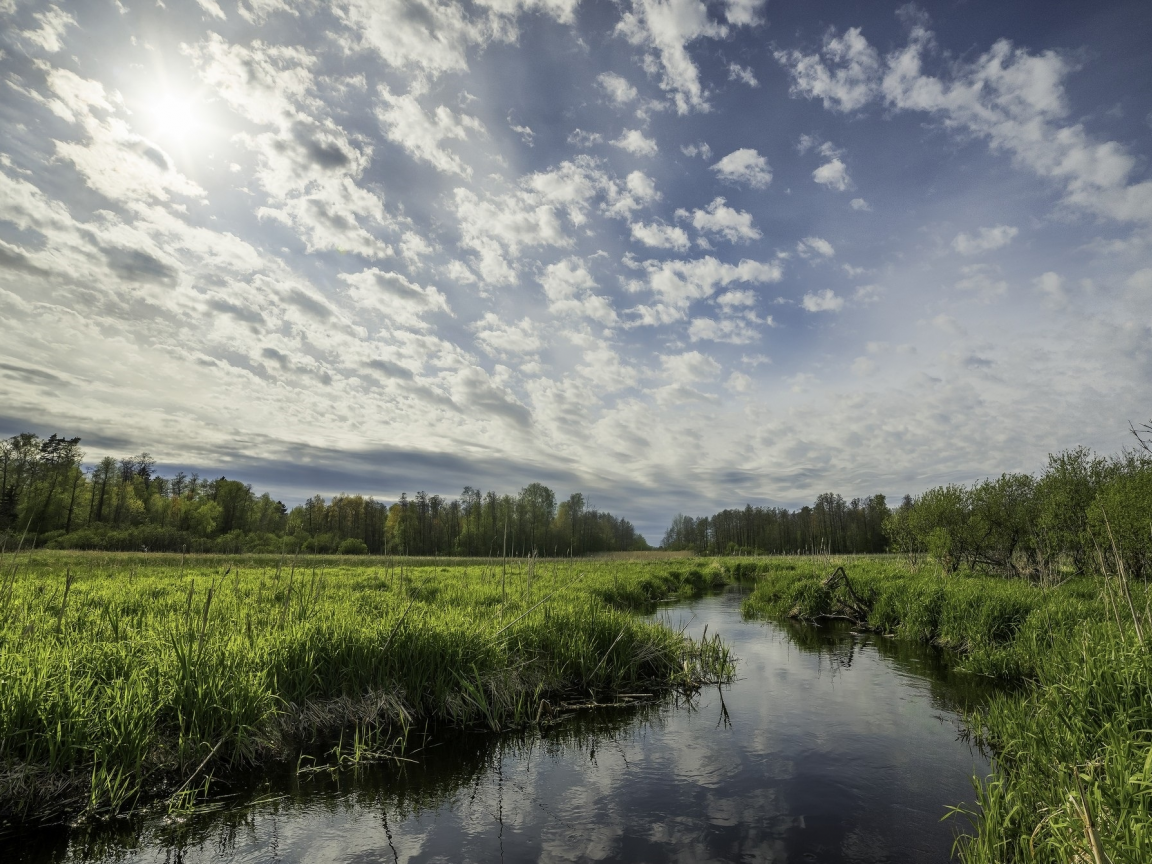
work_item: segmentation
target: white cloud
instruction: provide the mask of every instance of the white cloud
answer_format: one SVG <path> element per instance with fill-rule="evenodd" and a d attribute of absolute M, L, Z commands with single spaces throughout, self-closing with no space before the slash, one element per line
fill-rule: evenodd
<path fill-rule="evenodd" d="M 333 10 L 354 35 L 349 48 L 373 50 L 387 63 L 399 69 L 412 69 L 434 77 L 446 72 L 467 70 L 467 46 L 485 41 L 485 28 L 482 23 L 472 21 L 459 3 L 430 0 L 382 0 L 340 0 L 333 4 Z"/>
<path fill-rule="evenodd" d="M 518 37 L 517 16 L 526 11 L 538 10 L 565 24 L 573 23 L 577 0 L 477 0 L 476 5 L 486 13 L 471 17 L 462 4 L 448 0 L 336 0 L 334 13 L 346 24 L 353 36 L 341 34 L 337 37 L 347 50 L 372 50 L 391 66 L 434 78 L 446 72 L 462 72 L 468 68 L 468 51 L 471 46 L 484 46 L 494 41 L 515 42 Z"/>
<path fill-rule="evenodd" d="M 632 239 L 653 248 L 672 249 L 679 251 L 686 251 L 690 245 L 688 234 L 681 228 L 660 223 L 647 224 L 640 222 L 630 224 Z"/>
<path fill-rule="evenodd" d="M 980 302 L 988 303 L 1005 294 L 1008 289 L 1008 284 L 1005 280 L 996 278 L 997 271 L 984 265 L 979 264 L 961 267 L 962 278 L 954 284 L 957 289 L 973 294 Z"/>
<path fill-rule="evenodd" d="M 605 185 L 606 202 L 602 207 L 602 212 L 611 217 L 629 219 L 633 212 L 660 199 L 660 195 L 652 178 L 637 169 L 628 175 L 622 188 L 613 180 L 606 180 Z"/>
<path fill-rule="evenodd" d="M 692 342 L 703 341 L 721 342 L 738 345 L 749 344 L 760 339 L 760 334 L 745 320 L 741 318 L 722 318 L 718 320 L 706 317 L 692 319 L 689 328 L 689 337 Z"/>
<path fill-rule="evenodd" d="M 728 26 L 709 20 L 706 4 L 698 0 L 632 0 L 631 12 L 624 13 L 615 31 L 634 45 L 641 46 L 654 52 L 648 66 L 660 73 L 659 86 L 671 94 L 679 114 L 686 114 L 693 110 L 708 110 L 707 96 L 701 84 L 699 70 L 689 55 L 686 45 L 700 38 L 724 38 L 728 32 Z"/>
<path fill-rule="evenodd" d="M 860 28 L 851 28 L 839 38 L 831 31 L 826 35 L 823 46 L 823 61 L 818 54 L 807 55 L 795 50 L 774 52 L 775 59 L 789 70 L 792 76 L 792 93 L 821 99 L 825 108 L 846 111 L 856 111 L 874 98 L 878 90 L 881 66 L 879 55 L 862 35 Z"/>
<path fill-rule="evenodd" d="M 596 80 L 616 105 L 625 105 L 638 97 L 638 90 L 623 77 L 615 73 L 607 72 L 599 75 Z"/>
<path fill-rule="evenodd" d="M 207 40 L 187 49 L 204 81 L 235 111 L 256 125 L 271 129 L 257 134 L 242 133 L 235 138 L 257 154 L 256 178 L 269 197 L 269 204 L 257 209 L 258 217 L 294 227 L 309 251 L 326 250 L 353 251 L 375 260 L 392 255 L 392 247 L 377 235 L 376 228 L 390 228 L 393 221 L 386 213 L 381 197 L 358 184 L 371 160 L 370 146 L 355 146 L 346 131 L 325 114 L 325 104 L 315 96 L 314 57 L 301 49 L 272 47 L 256 42 L 250 47 L 230 45 L 214 33 Z"/>
<path fill-rule="evenodd" d="M 728 78 L 731 81 L 739 81 L 751 87 L 755 88 L 760 85 L 751 68 L 734 63 L 730 63 Z"/>
<path fill-rule="evenodd" d="M 1062 309 L 1068 305 L 1068 297 L 1064 287 L 1064 281 L 1059 274 L 1049 271 L 1034 279 L 1034 286 L 1041 295 L 1045 304 L 1054 309 Z"/>
<path fill-rule="evenodd" d="M 682 145 L 680 149 L 683 154 L 689 157 L 696 157 L 698 154 L 702 159 L 707 160 L 711 158 L 712 151 L 709 145 L 703 141 L 698 144 Z"/>
<path fill-rule="evenodd" d="M 238 4 L 238 12 L 246 20 L 254 24 L 262 24 L 275 13 L 280 12 L 298 16 L 299 12 L 286 0 L 244 0 Z"/>
<path fill-rule="evenodd" d="M 656 189 L 654 180 L 637 169 L 629 173 L 626 179 L 626 187 L 629 193 L 642 202 L 649 202 L 657 200 L 660 196 Z"/>
<path fill-rule="evenodd" d="M 743 148 L 728 154 L 710 168 L 722 179 L 745 184 L 753 188 L 766 188 L 772 180 L 772 174 L 765 157 L 759 155 L 755 149 Z"/>
<path fill-rule="evenodd" d="M 851 200 L 850 205 L 853 210 L 866 212 L 872 210 L 872 208 L 866 200 L 862 198 L 856 198 Z"/>
<path fill-rule="evenodd" d="M 568 137 L 568 143 L 578 147 L 586 149 L 602 142 L 603 138 L 602 134 L 589 132 L 576 128 Z"/>
<path fill-rule="evenodd" d="M 206 194 L 202 187 L 177 170 L 171 158 L 160 146 L 136 133 L 119 112 L 111 97 L 99 82 L 83 78 L 65 69 L 46 69 L 45 78 L 51 96 L 45 100 L 47 107 L 60 118 L 76 126 L 81 140 L 54 141 L 56 158 L 72 164 L 90 188 L 112 201 L 134 204 L 141 202 L 170 201 L 173 195 L 201 200 Z"/>
<path fill-rule="evenodd" d="M 716 197 L 705 210 L 696 209 L 691 213 L 692 225 L 699 231 L 718 234 L 733 243 L 760 239 L 762 234 L 753 224 L 752 215 L 745 211 L 740 211 L 726 206 L 726 198 Z M 676 216 L 687 218 L 690 214 L 681 209 Z"/>
<path fill-rule="evenodd" d="M 498 358 L 506 358 L 513 355 L 533 355 L 540 351 L 544 344 L 540 336 L 540 328 L 537 323 L 526 317 L 517 322 L 507 322 L 491 311 L 470 327 L 475 333 L 476 343 L 490 356 Z"/>
<path fill-rule="evenodd" d="M 424 314 L 435 312 L 451 313 L 445 296 L 433 286 L 422 287 L 397 273 L 372 268 L 355 274 L 341 274 L 340 278 L 349 285 L 348 296 L 357 306 L 392 319 L 400 324 L 411 327 L 422 328 L 428 326 L 421 320 Z"/>
<path fill-rule="evenodd" d="M 962 255 L 974 255 L 998 249 L 1008 245 L 1019 232 L 1015 226 L 999 225 L 991 228 L 982 227 L 975 237 L 961 232 L 952 241 L 953 248 Z"/>
<path fill-rule="evenodd" d="M 577 258 L 569 258 L 546 267 L 540 282 L 549 301 L 549 309 L 553 314 L 585 317 L 608 326 L 614 326 L 619 322 L 610 300 L 593 292 L 597 284 L 591 275 Z"/>
<path fill-rule="evenodd" d="M 32 15 L 41 25 L 39 29 L 22 31 L 20 35 L 23 39 L 37 46 L 48 53 L 56 53 L 64 47 L 63 38 L 68 27 L 74 27 L 78 24 L 72 16 L 53 4 L 44 12 L 37 12 Z"/>
<path fill-rule="evenodd" d="M 422 260 L 434 252 L 433 247 L 421 236 L 413 231 L 405 231 L 400 244 L 401 254 L 410 267 L 417 268 L 422 265 Z"/>
<path fill-rule="evenodd" d="M 777 262 L 763 263 L 745 259 L 734 265 L 721 262 L 710 256 L 699 259 L 684 261 L 646 261 L 642 266 L 648 277 L 647 286 L 668 310 L 659 316 L 658 324 L 682 317 L 676 310 L 681 310 L 694 301 L 712 296 L 717 289 L 735 283 L 766 284 L 780 281 L 784 274 Z"/>
<path fill-rule="evenodd" d="M 761 12 L 767 0 L 725 0 L 725 18 L 730 24 L 738 26 L 755 26 L 763 22 Z"/>
<path fill-rule="evenodd" d="M 755 305 L 758 298 L 756 292 L 751 289 L 734 289 L 726 292 L 716 298 L 715 302 L 727 312 L 732 311 L 741 307 L 747 307 Z"/>
<path fill-rule="evenodd" d="M 838 38 L 830 32 L 820 53 L 807 55 L 797 51 L 779 51 L 774 57 L 791 72 L 793 94 L 820 99 L 829 110 L 854 111 L 877 99 L 898 110 L 919 111 L 938 117 L 945 127 L 986 139 L 993 150 L 1006 152 L 1020 165 L 1064 188 L 1064 204 L 1120 221 L 1152 222 L 1152 180 L 1129 183 L 1137 162 L 1124 146 L 1114 141 L 1100 141 L 1089 134 L 1082 123 L 1067 122 L 1069 111 L 1062 81 L 1073 66 L 1056 50 L 1033 54 L 1002 39 L 974 60 L 949 64 L 947 73 L 939 77 L 924 73 L 924 60 L 935 51 L 935 37 L 921 22 L 913 26 L 907 45 L 883 59 L 855 27 Z"/>
<path fill-rule="evenodd" d="M 206 12 L 213 17 L 220 20 L 226 20 L 226 15 L 215 0 L 196 0 L 197 4 Z"/>
<path fill-rule="evenodd" d="M 610 143 L 636 156 L 654 156 L 658 150 L 655 140 L 644 135 L 641 130 L 631 130 L 625 129 L 619 138 Z"/>
<path fill-rule="evenodd" d="M 836 295 L 832 289 L 826 289 L 816 293 L 806 293 L 803 298 L 802 303 L 803 308 L 810 312 L 840 311 L 844 304 L 843 298 Z"/>
<path fill-rule="evenodd" d="M 817 168 L 813 173 L 813 180 L 817 183 L 838 191 L 845 191 L 851 183 L 846 166 L 840 158 L 835 158 Z"/>
<path fill-rule="evenodd" d="M 520 135 L 521 139 L 526 145 L 530 147 L 534 146 L 535 132 L 529 127 L 525 125 L 519 125 L 509 122 L 509 127 L 515 132 Z"/>
<path fill-rule="evenodd" d="M 444 105 L 438 106 L 432 114 L 426 114 L 412 92 L 398 97 L 383 83 L 378 90 L 380 101 L 376 108 L 376 115 L 387 138 L 402 147 L 415 157 L 432 165 L 439 171 L 470 178 L 473 170 L 456 154 L 443 147 L 441 142 L 447 139 L 467 141 L 469 131 L 484 134 L 484 127 L 477 118 L 464 114 L 456 114 Z"/>
<path fill-rule="evenodd" d="M 797 251 L 803 258 L 808 258 L 815 254 L 816 255 L 827 258 L 834 257 L 835 253 L 834 247 L 826 240 L 822 238 L 812 236 L 803 239 L 797 245 Z"/>
<path fill-rule="evenodd" d="M 470 189 L 461 187 L 454 190 L 454 205 L 461 232 L 461 244 L 477 252 L 474 265 L 484 281 L 491 284 L 514 284 L 517 280 L 517 264 L 522 249 L 534 247 L 569 247 L 574 243 L 569 229 L 585 224 L 589 206 L 600 190 L 610 188 L 610 180 L 589 156 L 580 156 L 546 172 L 533 173 L 521 179 L 519 187 L 506 193 L 481 196 Z"/>
<path fill-rule="evenodd" d="M 744 393 L 751 389 L 752 383 L 752 378 L 743 372 L 733 371 L 725 383 L 726 389 L 736 393 Z"/>
<path fill-rule="evenodd" d="M 695 350 L 674 355 L 659 355 L 663 368 L 664 373 L 674 384 L 690 384 L 714 379 L 721 371 L 721 365 L 711 357 L 698 351 Z"/>

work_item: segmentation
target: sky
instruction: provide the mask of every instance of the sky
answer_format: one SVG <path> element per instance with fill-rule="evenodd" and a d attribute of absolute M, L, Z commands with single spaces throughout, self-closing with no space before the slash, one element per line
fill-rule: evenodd
<path fill-rule="evenodd" d="M 459 493 L 465 484 L 511 492 L 536 479 L 628 518 L 656 543 L 673 515 L 751 504 L 800 506 L 822 492 L 899 497 L 937 484 L 1042 468 L 1049 452 L 1080 444 L 1111 454 L 1130 442 L 1129 425 L 1152 417 L 1152 11 L 1148 2 L 879 4 L 745 0 L 330 0 L 104 0 L 55 4 L 0 0 L 0 434 L 81 435 L 88 460 L 148 450 L 162 467 L 235 477 L 295 502 L 313 493 Z"/>

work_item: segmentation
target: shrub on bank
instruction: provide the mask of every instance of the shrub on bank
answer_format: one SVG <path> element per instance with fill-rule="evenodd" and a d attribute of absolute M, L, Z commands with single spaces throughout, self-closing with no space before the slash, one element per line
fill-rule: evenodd
<path fill-rule="evenodd" d="M 1111 553 L 1113 541 L 1133 579 L 1152 573 L 1152 454 L 1131 451 L 1106 460 L 1081 447 L 1050 456 L 1047 470 L 1037 477 L 1023 474 L 1006 474 L 965 486 L 954 484 L 929 489 L 916 498 L 909 498 L 886 519 L 884 529 L 892 550 L 902 554 L 913 567 L 925 555 L 950 574 L 963 570 L 1054 581 L 1066 576 L 1100 572 L 1099 551 Z"/>

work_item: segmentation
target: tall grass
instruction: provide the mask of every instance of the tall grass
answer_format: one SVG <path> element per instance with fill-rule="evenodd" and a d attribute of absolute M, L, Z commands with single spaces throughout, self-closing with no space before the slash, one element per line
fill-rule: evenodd
<path fill-rule="evenodd" d="M 6 588 L 0 613 L 0 811 L 15 819 L 72 812 L 117 813 L 157 798 L 180 801 L 212 774 L 327 747 L 338 758 L 403 754 L 410 729 L 428 726 L 508 728 L 539 722 L 572 701 L 617 701 L 617 693 L 658 693 L 731 676 L 733 662 L 720 641 L 695 642 L 629 611 L 677 591 L 697 592 L 718 578 L 715 572 L 668 573 L 667 565 L 544 561 L 503 571 L 499 565 L 421 566 L 385 559 L 297 559 L 23 553 L 2 563 Z"/>
<path fill-rule="evenodd" d="M 806 561 L 777 559 L 760 565 L 759 583 L 743 607 L 749 616 L 802 618 L 843 617 L 896 637 L 942 645 L 960 651 L 968 668 L 1020 686 L 1003 689 L 968 717 L 970 727 L 994 752 L 994 774 L 978 785 L 974 833 L 958 838 L 956 855 L 969 864 L 1013 862 L 1081 862 L 1091 864 L 1152 862 L 1152 660 L 1146 640 L 1152 631 L 1151 590 L 1127 580 L 1120 555 L 1102 561 L 1104 580 L 1075 579 L 1053 587 L 975 575 L 944 576 L 930 570 L 913 571 L 893 561 L 854 560 L 846 565 L 851 589 Z"/>

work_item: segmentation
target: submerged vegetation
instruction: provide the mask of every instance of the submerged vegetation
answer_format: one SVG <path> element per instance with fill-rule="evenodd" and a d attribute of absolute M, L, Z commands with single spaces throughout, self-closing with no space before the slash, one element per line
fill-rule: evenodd
<path fill-rule="evenodd" d="M 721 578 L 719 570 L 670 571 L 668 565 L 529 560 L 509 565 L 487 560 L 414 567 L 402 558 L 370 559 L 124 555 L 25 551 L 3 559 L 0 594 L 0 809 L 10 820 L 121 812 L 155 799 L 174 806 L 203 790 L 211 777 L 267 761 L 317 758 L 326 761 L 404 758 L 417 731 L 478 726 L 495 730 L 547 723 L 575 704 L 640 702 L 731 677 L 732 661 L 719 639 L 696 641 L 633 614 L 663 596 L 701 592 Z"/>

